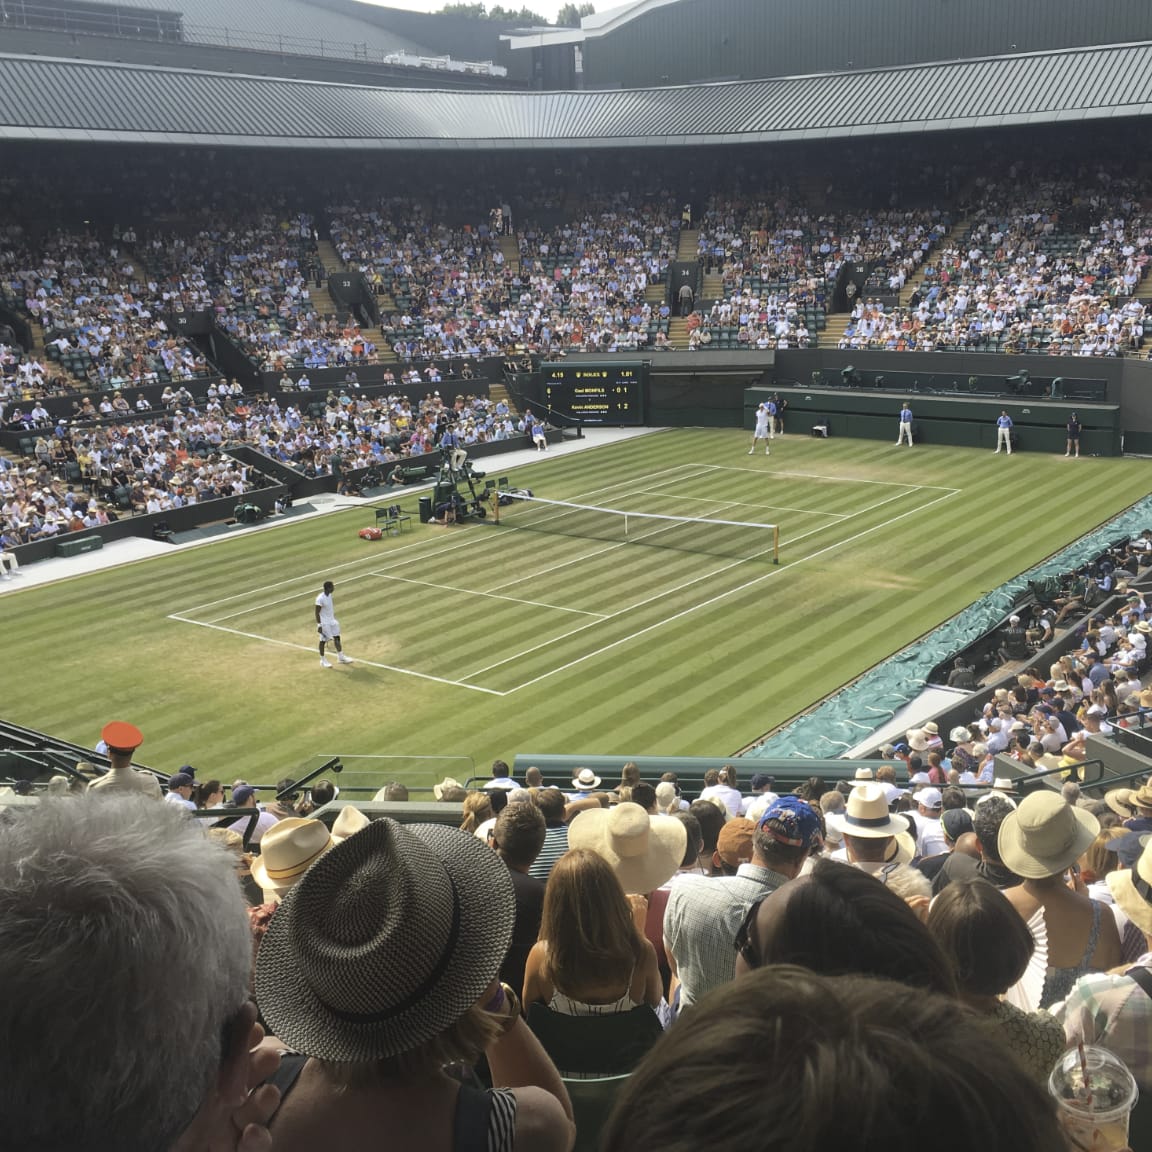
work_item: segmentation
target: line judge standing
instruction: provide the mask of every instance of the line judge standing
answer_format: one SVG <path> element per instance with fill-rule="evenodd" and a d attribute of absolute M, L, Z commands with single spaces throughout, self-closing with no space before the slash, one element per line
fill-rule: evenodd
<path fill-rule="evenodd" d="M 912 446 L 913 442 L 912 435 L 912 421 L 913 415 L 909 405 L 909 402 L 905 401 L 900 412 L 898 438 L 896 442 L 896 446 L 900 446 L 906 440 L 908 446 Z"/>
<path fill-rule="evenodd" d="M 1006 410 L 1003 410 L 997 420 L 997 443 L 995 454 L 999 453 L 1003 446 L 1008 454 L 1012 454 L 1011 431 L 1014 423 Z"/>
<path fill-rule="evenodd" d="M 1080 454 L 1080 439 L 1082 428 L 1077 412 L 1072 412 L 1066 424 L 1067 437 L 1065 457 L 1073 456 L 1078 458 Z"/>

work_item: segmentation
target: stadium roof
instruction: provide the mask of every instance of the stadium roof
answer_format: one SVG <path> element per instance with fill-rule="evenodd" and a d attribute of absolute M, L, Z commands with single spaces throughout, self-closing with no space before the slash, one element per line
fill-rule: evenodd
<path fill-rule="evenodd" d="M 189 145 L 409 149 L 573 148 L 738 143 L 838 138 L 1138 116 L 1152 114 L 1152 42 L 854 72 L 679 87 L 586 92 L 435 91 L 373 88 L 96 62 L 0 55 L 0 139 L 149 142 Z"/>

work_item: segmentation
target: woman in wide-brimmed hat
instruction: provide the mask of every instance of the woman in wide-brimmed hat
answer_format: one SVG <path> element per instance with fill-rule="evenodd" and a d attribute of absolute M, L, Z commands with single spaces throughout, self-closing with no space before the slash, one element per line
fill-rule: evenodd
<path fill-rule="evenodd" d="M 276 1148 L 293 1152 L 322 1148 L 379 1147 L 386 1131 L 388 1147 L 446 1152 L 563 1146 L 571 1140 L 571 1106 L 558 1074 L 522 1020 L 516 992 L 495 979 L 511 940 L 515 911 L 512 881 L 505 863 L 476 837 L 435 824 L 404 826 L 384 817 L 326 851 L 284 896 L 256 958 L 256 993 L 261 1012 L 279 1043 L 295 1052 L 282 1079 L 283 1102 L 271 1123 Z M 444 1074 L 445 1065 L 474 1061 L 486 1055 L 495 1090 L 483 1092 Z"/>
<path fill-rule="evenodd" d="M 1100 830 L 1097 819 L 1085 810 L 1070 806 L 1057 793 L 1046 791 L 1030 793 L 1002 823 L 998 836 L 998 851 L 1005 866 L 1024 879 L 1022 884 L 1004 893 L 1026 922 L 1042 908 L 1048 937 L 1048 968 L 1039 1006 L 1046 1007 L 1064 998 L 1078 977 L 1089 970 L 1106 970 L 1122 962 L 1121 944 L 1116 922 L 1108 907 L 1067 885 L 1065 875 L 1093 843 Z"/>

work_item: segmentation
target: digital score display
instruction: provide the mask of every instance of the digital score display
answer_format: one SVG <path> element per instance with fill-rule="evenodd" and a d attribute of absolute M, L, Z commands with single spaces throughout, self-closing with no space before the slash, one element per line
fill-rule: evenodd
<path fill-rule="evenodd" d="M 642 363 L 585 365 L 547 363 L 542 366 L 545 403 L 557 412 L 585 424 L 638 425 L 644 423 L 644 390 L 647 365 Z"/>

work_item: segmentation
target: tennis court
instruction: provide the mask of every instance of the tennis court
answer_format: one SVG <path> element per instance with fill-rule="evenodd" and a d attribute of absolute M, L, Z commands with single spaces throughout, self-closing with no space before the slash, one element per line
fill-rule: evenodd
<path fill-rule="evenodd" d="M 321 579 L 332 579 L 346 644 L 357 663 L 499 697 L 514 693 L 681 620 L 717 608 L 752 602 L 774 581 L 788 581 L 790 570 L 888 528 L 958 494 L 957 488 L 786 471 L 765 471 L 750 460 L 747 465 L 685 462 L 577 493 L 564 504 L 516 503 L 502 511 L 500 524 L 473 523 L 445 528 L 415 540 L 392 536 L 363 558 L 262 583 L 223 598 L 176 608 L 170 620 L 308 652 L 315 652 L 311 605 Z M 455 629 L 454 623 L 479 616 L 491 626 Z M 777 537 L 778 528 L 779 565 L 773 564 Z"/>

